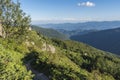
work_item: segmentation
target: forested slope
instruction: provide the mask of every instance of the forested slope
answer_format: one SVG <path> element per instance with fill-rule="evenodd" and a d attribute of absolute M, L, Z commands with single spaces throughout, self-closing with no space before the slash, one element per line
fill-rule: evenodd
<path fill-rule="evenodd" d="M 107 80 L 119 80 L 120 78 L 120 57 L 117 56 L 110 53 L 105 52 L 100 50 L 98 50 L 88 45 L 82 43 L 71 41 L 63 41 L 54 39 L 50 39 L 45 37 L 41 35 L 37 35 L 37 33 L 33 31 L 28 31 L 28 33 L 23 35 L 19 35 L 19 37 L 16 37 L 16 34 L 15 34 L 13 39 L 10 37 L 6 39 L 0 39 L 0 43 L 2 50 L 0 57 L 1 57 L 1 69 L 3 72 L 9 69 L 11 70 L 7 72 L 10 74 L 14 74 L 14 72 L 12 73 L 11 71 L 15 71 L 16 73 L 16 75 L 6 75 L 1 73 L 2 74 L 1 77 L 6 76 L 6 77 L 9 76 L 11 80 L 17 77 L 15 76 L 17 75 L 20 77 L 18 77 L 20 80 L 21 76 L 23 80 L 25 77 L 25 76 L 29 75 L 29 78 L 32 79 L 32 77 L 25 67 L 25 64 L 30 60 L 32 60 L 33 61 L 29 64 L 33 67 L 32 68 L 41 73 L 44 73 L 49 79 L 56 80 L 65 80 L 63 79 L 69 80 L 73 80 L 71 79 L 78 80 L 97 80 L 95 79 L 102 80 L 100 79 Z M 15 64 L 16 65 L 12 68 L 10 68 L 10 67 Z M 24 72 L 22 72 L 21 71 L 24 69 L 25 69 Z M 23 66 L 23 69 L 21 70 L 18 70 L 22 68 Z M 19 71 L 23 74 L 21 75 L 19 72 Z M 3 66 L 9 66 L 7 67 L 2 67 Z M 10 65 L 10 66 L 8 65 L 9 63 Z M 43 45 L 45 44 L 46 46 Z M 19 66 L 19 69 L 17 69 L 18 68 Z M 4 59 L 3 57 L 4 55 Z M 24 77 L 23 75 L 24 73 Z"/>
<path fill-rule="evenodd" d="M 120 48 L 120 41 L 119 43 L 120 39 L 120 36 L 119 38 L 120 34 L 120 28 L 115 28 L 117 29 L 111 29 L 99 31 L 93 32 L 83 35 L 75 35 L 71 36 L 71 39 L 77 41 L 83 42 L 95 47 L 102 50 L 108 51 L 114 53 L 118 55 L 120 55 L 120 51 L 119 46 Z"/>
<path fill-rule="evenodd" d="M 33 25 L 31 26 L 33 30 L 37 31 L 38 33 L 48 37 L 50 38 L 54 38 L 58 39 L 65 40 L 69 39 L 68 36 L 53 29 L 49 29 L 40 27 L 38 26 Z"/>

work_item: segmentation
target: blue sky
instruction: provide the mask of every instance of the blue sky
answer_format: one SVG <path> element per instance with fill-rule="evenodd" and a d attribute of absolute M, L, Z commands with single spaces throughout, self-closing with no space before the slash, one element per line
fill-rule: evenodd
<path fill-rule="evenodd" d="M 74 22 L 91 21 L 107 21 L 116 20 L 120 20 L 120 0 L 20 0 L 22 9 L 28 14 L 31 15 L 32 21 L 35 22 L 39 22 L 43 23 L 50 22 L 56 23 L 57 21 L 58 23 L 65 22 Z"/>

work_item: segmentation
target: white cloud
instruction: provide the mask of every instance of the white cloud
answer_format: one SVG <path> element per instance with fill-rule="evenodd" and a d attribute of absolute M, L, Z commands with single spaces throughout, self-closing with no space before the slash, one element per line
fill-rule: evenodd
<path fill-rule="evenodd" d="M 83 2 L 76 4 L 79 6 L 83 6 L 90 7 L 94 7 L 95 5 L 95 3 L 88 1 L 87 2 Z"/>

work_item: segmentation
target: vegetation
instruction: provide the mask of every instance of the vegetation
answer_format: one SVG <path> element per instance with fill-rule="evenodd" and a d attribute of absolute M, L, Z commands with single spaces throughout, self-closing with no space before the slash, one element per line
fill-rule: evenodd
<path fill-rule="evenodd" d="M 5 31 L 6 33 L 8 27 L 12 27 L 12 29 L 8 32 L 12 35 L 5 38 L 0 37 L 0 80 L 31 80 L 35 79 L 37 75 L 33 73 L 37 70 L 37 74 L 42 73 L 50 79 L 53 80 L 120 80 L 120 57 L 117 56 L 94 48 L 88 45 L 81 43 L 68 40 L 64 41 L 55 39 L 50 39 L 40 34 L 37 34 L 37 32 L 30 30 L 26 27 L 30 27 L 28 25 L 24 26 L 21 22 L 20 26 L 12 26 L 8 24 L 6 27 L 3 23 L 4 28 L 6 28 Z M 6 0 L 4 1 L 11 2 L 11 0 L 10 0 Z M 12 3 L 12 5 L 17 5 L 19 4 Z M 31 71 L 28 67 L 29 67 L 33 68 L 32 69 Z M 24 22 L 27 24 L 29 20 Z M 42 78 L 38 76 L 37 78 L 41 79 Z M 30 65 L 27 64 L 29 63 Z"/>
<path fill-rule="evenodd" d="M 38 32 L 38 33 L 50 38 L 54 38 L 63 40 L 67 40 L 68 38 L 68 36 L 57 31 L 53 29 L 42 28 L 42 27 L 32 25 L 32 29 Z"/>
<path fill-rule="evenodd" d="M 32 80 L 33 75 L 31 75 L 31 71 L 27 71 L 25 66 L 23 65 L 21 60 L 24 56 L 24 55 L 15 51 L 7 49 L 0 44 L 0 80 Z"/>
<path fill-rule="evenodd" d="M 16 61 L 20 61 L 15 63 L 15 64 L 22 65 L 20 66 L 25 68 L 26 67 L 22 64 L 26 64 L 24 63 L 27 62 L 32 59 L 31 65 L 33 68 L 41 73 L 43 73 L 48 76 L 50 76 L 52 80 L 65 80 L 63 79 L 69 80 L 73 80 L 71 79 L 78 80 L 96 80 L 94 79 L 103 80 L 119 80 L 120 78 L 119 73 L 120 75 L 120 67 L 119 69 L 120 63 L 120 58 L 114 55 L 113 54 L 98 50 L 85 44 L 71 41 L 64 41 L 53 39 L 45 38 L 45 37 L 41 35 L 37 35 L 37 33 L 33 31 L 29 31 L 27 35 L 19 35 L 19 38 L 15 36 L 14 39 L 4 39 L 4 40 L 1 38 L 0 44 L 5 48 L 1 50 L 3 50 L 11 52 L 6 55 L 4 54 L 6 53 L 1 52 L 1 58 L 3 54 L 4 55 L 10 59 L 12 59 L 8 57 L 11 55 L 16 55 L 11 57 L 16 60 L 12 62 L 14 63 Z M 46 51 L 42 51 L 42 44 L 46 42 L 48 44 L 54 45 L 55 49 L 56 47 L 56 51 L 54 54 L 50 52 Z M 4 67 L 5 69 L 0 68 L 3 70 L 3 71 L 7 69 L 7 68 Z M 27 44 L 29 43 L 29 45 L 27 45 L 26 46 L 26 41 L 28 42 Z M 31 42 L 33 42 L 36 44 L 31 44 Z M 30 72 L 26 72 L 26 73 L 23 74 L 27 74 L 26 75 Z M 26 39 L 25 36 L 28 36 Z M 11 67 L 10 69 L 13 71 Z M 6 66 L 10 67 L 9 65 Z M 19 71 L 18 74 L 20 75 Z M 1 68 L 3 66 L 2 64 Z M 8 71 L 8 72 L 12 73 L 9 71 Z M 26 76 L 22 77 L 25 78 L 25 77 Z M 18 63 L 20 62 L 21 64 Z M 22 71 L 21 69 L 20 71 Z M 23 71 L 25 72 L 25 70 Z M 10 54 L 11 53 L 13 54 Z"/>
<path fill-rule="evenodd" d="M 107 51 L 114 53 L 118 55 L 120 55 L 120 49 L 119 48 L 120 44 L 119 40 L 120 40 L 119 34 L 120 36 L 120 28 L 115 28 L 117 29 L 112 29 L 99 31 L 93 32 L 83 35 L 74 35 L 70 37 L 72 40 L 83 42 L 93 46 L 99 49 Z"/>
<path fill-rule="evenodd" d="M 50 39 L 45 37 L 41 35 L 37 35 L 37 33 L 33 31 L 29 31 L 27 35 L 19 35 L 19 38 L 15 36 L 14 39 L 0 39 L 1 40 L 0 43 L 2 47 L 0 48 L 4 48 L 5 52 L 2 51 L 0 56 L 2 57 L 4 54 L 5 58 L 12 60 L 11 59 L 11 57 L 8 57 L 12 55 L 13 63 L 19 65 L 24 69 L 26 70 L 23 70 L 25 75 L 22 79 L 26 78 L 24 77 L 28 75 L 29 75 L 29 78 L 32 78 L 31 74 L 25 69 L 25 65 L 29 60 L 33 60 L 31 63 L 31 65 L 35 70 L 41 72 L 39 73 L 43 73 L 51 79 L 54 80 L 73 80 L 71 79 L 78 80 L 97 80 L 95 79 L 102 80 L 119 80 L 120 78 L 120 57 L 117 56 L 110 53 L 105 52 L 94 48 L 82 43 L 71 41 L 63 41 L 55 39 Z M 51 51 L 44 51 L 43 52 L 42 47 L 44 43 L 50 44 L 54 46 L 56 50 L 56 52 L 55 53 L 51 53 Z M 11 71 L 14 71 L 14 68 L 10 68 L 12 66 L 8 65 L 7 65 L 9 69 L 11 69 Z M 8 70 L 6 69 L 8 68 L 4 67 L 0 69 L 4 71 Z M 20 73 L 16 71 L 16 75 L 14 76 L 18 75 L 21 77 Z M 32 43 L 30 42 L 34 42 L 34 46 Z M 1 67 L 4 66 L 6 65 L 1 65 Z M 26 39 L 25 36 L 28 36 Z M 7 50 L 8 51 L 10 52 L 7 53 Z M 2 59 L 0 60 L 4 60 L 6 59 Z M 22 71 L 20 67 L 20 71 Z M 6 56 L 5 51 L 7 54 Z M 7 72 L 11 73 L 10 71 Z M 26 42 L 27 40 L 27 44 Z"/>
<path fill-rule="evenodd" d="M 11 0 L 0 0 L 0 19 L 2 26 L 3 26 L 6 33 L 6 37 L 10 36 L 13 34 L 11 32 L 14 27 L 17 27 L 17 30 L 15 31 L 20 31 L 21 33 L 21 30 L 23 34 L 24 33 L 26 28 L 28 28 L 30 25 L 31 20 L 30 17 L 25 14 L 20 8 L 20 2 L 19 4 L 18 0 L 17 1 L 17 3 L 15 3 Z"/>

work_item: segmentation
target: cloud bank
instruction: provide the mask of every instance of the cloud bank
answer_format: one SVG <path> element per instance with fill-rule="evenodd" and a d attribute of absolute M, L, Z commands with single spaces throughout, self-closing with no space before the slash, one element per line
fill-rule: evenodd
<path fill-rule="evenodd" d="M 94 7 L 95 5 L 95 3 L 88 1 L 87 2 L 83 2 L 76 4 L 79 6 L 83 6 L 90 7 Z"/>

